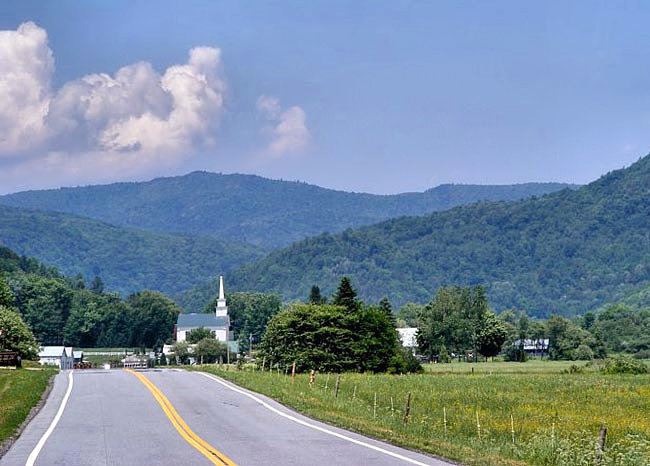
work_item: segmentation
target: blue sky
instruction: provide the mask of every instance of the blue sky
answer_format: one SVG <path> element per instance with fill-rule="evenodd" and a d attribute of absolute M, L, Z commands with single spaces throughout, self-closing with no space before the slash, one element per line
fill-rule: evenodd
<path fill-rule="evenodd" d="M 0 191 L 146 178 L 202 170 L 253 173 L 275 178 L 296 179 L 339 189 L 384 193 L 423 190 L 441 183 L 510 183 L 530 181 L 587 182 L 612 169 L 628 165 L 650 150 L 650 4 L 642 2 L 410 2 L 406 1 L 302 2 L 115 1 L 107 2 L 25 1 L 0 3 L 0 30 L 15 32 L 0 37 L 12 45 L 19 26 L 29 20 L 46 33 L 53 60 L 46 99 L 32 104 L 29 116 L 45 102 L 50 110 L 38 131 L 11 121 L 25 103 L 19 99 L 10 100 L 0 118 L 17 136 L 0 149 Z M 107 97 L 101 123 L 84 119 L 69 101 L 86 97 L 94 90 L 76 84 L 86 75 L 105 73 L 114 78 L 118 69 L 140 62 L 151 63 L 150 83 L 161 77 L 171 66 L 187 64 L 198 76 L 209 75 L 207 90 L 217 94 L 211 106 L 196 112 L 211 122 L 205 127 L 172 125 L 174 107 L 165 88 L 152 90 L 156 117 L 150 140 L 139 140 L 141 134 L 150 134 L 145 121 L 132 122 L 150 109 L 150 101 L 134 103 L 132 113 L 113 108 L 113 97 Z M 199 59 L 187 59 L 190 49 L 207 46 Z M 157 139 L 179 131 L 182 135 L 161 145 Z M 59 128 L 73 120 L 79 125 L 66 133 Z M 1 65 L 18 67 L 32 73 L 32 64 Z M 34 54 L 45 47 L 42 39 L 33 49 Z M 207 72 L 213 59 L 219 67 Z"/>

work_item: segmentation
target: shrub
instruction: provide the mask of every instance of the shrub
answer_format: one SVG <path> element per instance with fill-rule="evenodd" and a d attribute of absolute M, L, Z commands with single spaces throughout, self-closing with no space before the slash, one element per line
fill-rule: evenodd
<path fill-rule="evenodd" d="M 600 371 L 606 374 L 645 374 L 649 372 L 648 366 L 641 361 L 626 355 L 622 355 L 606 359 L 603 367 Z"/>
<path fill-rule="evenodd" d="M 589 346 L 585 344 L 580 344 L 573 353 L 573 360 L 584 360 L 591 361 L 594 357 L 594 352 Z"/>
<path fill-rule="evenodd" d="M 387 370 L 388 373 L 396 374 L 407 373 L 419 373 L 423 372 L 423 368 L 420 362 L 412 353 L 408 348 L 401 347 L 396 350 L 396 354 L 391 358 L 389 366 Z"/>

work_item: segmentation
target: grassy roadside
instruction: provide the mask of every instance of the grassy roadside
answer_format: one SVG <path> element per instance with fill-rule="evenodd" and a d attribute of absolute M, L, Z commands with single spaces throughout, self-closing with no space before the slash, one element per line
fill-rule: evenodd
<path fill-rule="evenodd" d="M 396 376 L 360 374 L 342 374 L 338 398 L 334 398 L 335 375 L 318 374 L 313 388 L 309 388 L 308 375 L 298 375 L 294 384 L 284 374 L 229 370 L 225 371 L 214 365 L 195 368 L 221 376 L 242 386 L 271 397 L 309 416 L 400 445 L 472 465 L 604 465 L 631 466 L 650 464 L 650 376 L 607 376 L 596 372 L 564 373 L 565 365 L 546 362 L 532 364 L 526 373 L 526 364 L 514 366 L 507 363 L 490 363 L 471 373 L 471 365 L 465 364 L 444 368 L 426 368 L 432 371 L 421 375 Z M 608 427 L 608 440 L 602 460 L 598 463 L 597 438 L 601 425 Z M 408 424 L 402 424 L 404 404 L 408 392 L 412 393 L 412 405 Z"/>
<path fill-rule="evenodd" d="M 0 370 L 0 445 L 13 435 L 27 417 L 31 409 L 36 406 L 46 388 L 51 377 L 59 371 L 53 368 L 47 368 L 43 370 L 31 370 L 27 369 L 15 370 L 4 369 Z"/>

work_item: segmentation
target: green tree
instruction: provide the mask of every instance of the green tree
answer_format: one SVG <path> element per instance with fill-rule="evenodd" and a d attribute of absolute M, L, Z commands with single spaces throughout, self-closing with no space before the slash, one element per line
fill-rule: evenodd
<path fill-rule="evenodd" d="M 128 297 L 126 301 L 127 305 L 132 309 L 133 327 L 133 345 L 145 347 L 161 347 L 166 339 L 172 334 L 174 325 L 181 310 L 176 303 L 160 293 L 152 291 L 142 291 Z"/>
<path fill-rule="evenodd" d="M 338 289 L 332 300 L 332 305 L 341 306 L 345 308 L 350 312 L 357 312 L 360 308 L 360 303 L 357 298 L 357 294 L 352 286 L 349 278 L 346 276 L 341 279 Z"/>
<path fill-rule="evenodd" d="M 419 324 L 417 337 L 418 345 L 423 354 L 431 358 L 439 356 L 443 348 L 458 355 L 472 353 L 475 360 L 477 356 L 479 345 L 479 334 L 488 310 L 488 304 L 482 287 L 465 288 L 459 287 L 443 287 L 438 292 L 435 297 L 420 313 L 418 320 Z"/>
<path fill-rule="evenodd" d="M 269 363 L 287 367 L 296 362 L 297 371 L 314 370 L 340 372 L 347 371 L 386 371 L 397 348 L 397 339 L 396 332 L 383 312 L 376 308 L 363 308 L 352 314 L 345 307 L 332 305 L 292 304 L 289 308 L 272 318 L 265 332 L 260 346 L 261 354 Z"/>
<path fill-rule="evenodd" d="M 326 300 L 321 294 L 320 288 L 316 285 L 312 285 L 309 298 L 309 303 L 318 305 L 321 304 L 325 304 Z"/>
<path fill-rule="evenodd" d="M 0 274 L 0 306 L 4 306 L 10 308 L 14 306 L 14 298 L 13 294 L 11 290 Z"/>
<path fill-rule="evenodd" d="M 397 327 L 397 320 L 393 311 L 392 306 L 388 297 L 384 296 L 379 303 L 379 308 L 388 318 L 394 328 Z"/>
<path fill-rule="evenodd" d="M 421 304 L 409 302 L 403 305 L 398 309 L 397 314 L 397 319 L 402 322 L 404 326 L 409 327 L 417 327 L 418 325 L 417 318 L 419 313 L 423 311 L 425 306 Z"/>
<path fill-rule="evenodd" d="M 102 280 L 101 277 L 100 277 L 96 275 L 93 279 L 90 286 L 90 289 L 93 293 L 100 294 L 104 292 L 104 285 Z"/>
<path fill-rule="evenodd" d="M 507 337 L 507 329 L 504 323 L 496 317 L 496 315 L 492 312 L 487 312 L 485 316 L 481 327 L 478 333 L 478 351 L 485 357 L 494 357 L 500 352 Z"/>
<path fill-rule="evenodd" d="M 214 363 L 220 358 L 225 359 L 227 351 L 226 344 L 211 337 L 207 337 L 200 340 L 196 345 L 194 349 L 194 355 L 197 361 L 202 364 L 209 364 Z"/>
<path fill-rule="evenodd" d="M 63 279 L 55 278 L 47 278 L 35 275 L 25 275 L 18 280 L 16 286 L 15 306 L 25 322 L 30 328 L 37 339 L 42 344 L 62 344 L 64 328 L 70 312 L 73 295 L 73 291 Z"/>
<path fill-rule="evenodd" d="M 189 344 L 186 342 L 179 342 L 174 344 L 172 348 L 172 353 L 173 351 L 175 357 L 178 364 L 187 364 L 190 355 L 189 348 Z"/>
<path fill-rule="evenodd" d="M 204 339 L 215 339 L 215 332 L 204 327 L 199 327 L 190 331 L 187 335 L 186 341 L 191 344 L 195 344 L 199 342 Z"/>
<path fill-rule="evenodd" d="M 17 351 L 23 359 L 36 359 L 38 352 L 38 345 L 32 333 L 28 327 L 23 321 L 18 313 L 4 305 L 0 305 L 0 350 Z"/>

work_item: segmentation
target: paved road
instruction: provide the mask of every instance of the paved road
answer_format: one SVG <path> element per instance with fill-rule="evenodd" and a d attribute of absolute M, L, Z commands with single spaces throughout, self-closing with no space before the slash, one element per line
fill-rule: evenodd
<path fill-rule="evenodd" d="M 43 408 L 0 462 L 1 466 L 33 464 L 40 465 L 207 465 L 211 464 L 268 465 L 377 465 L 410 464 L 445 465 L 449 463 L 380 442 L 306 418 L 263 396 L 249 392 L 224 381 L 201 373 L 170 370 L 155 370 L 132 373 L 120 370 L 100 371 L 73 371 L 73 385 L 70 391 L 70 370 L 57 375 L 51 395 Z M 60 409 L 68 391 L 66 407 Z M 59 413 L 59 419 L 55 426 L 50 428 Z M 49 427 L 49 436 L 43 439 Z"/>

